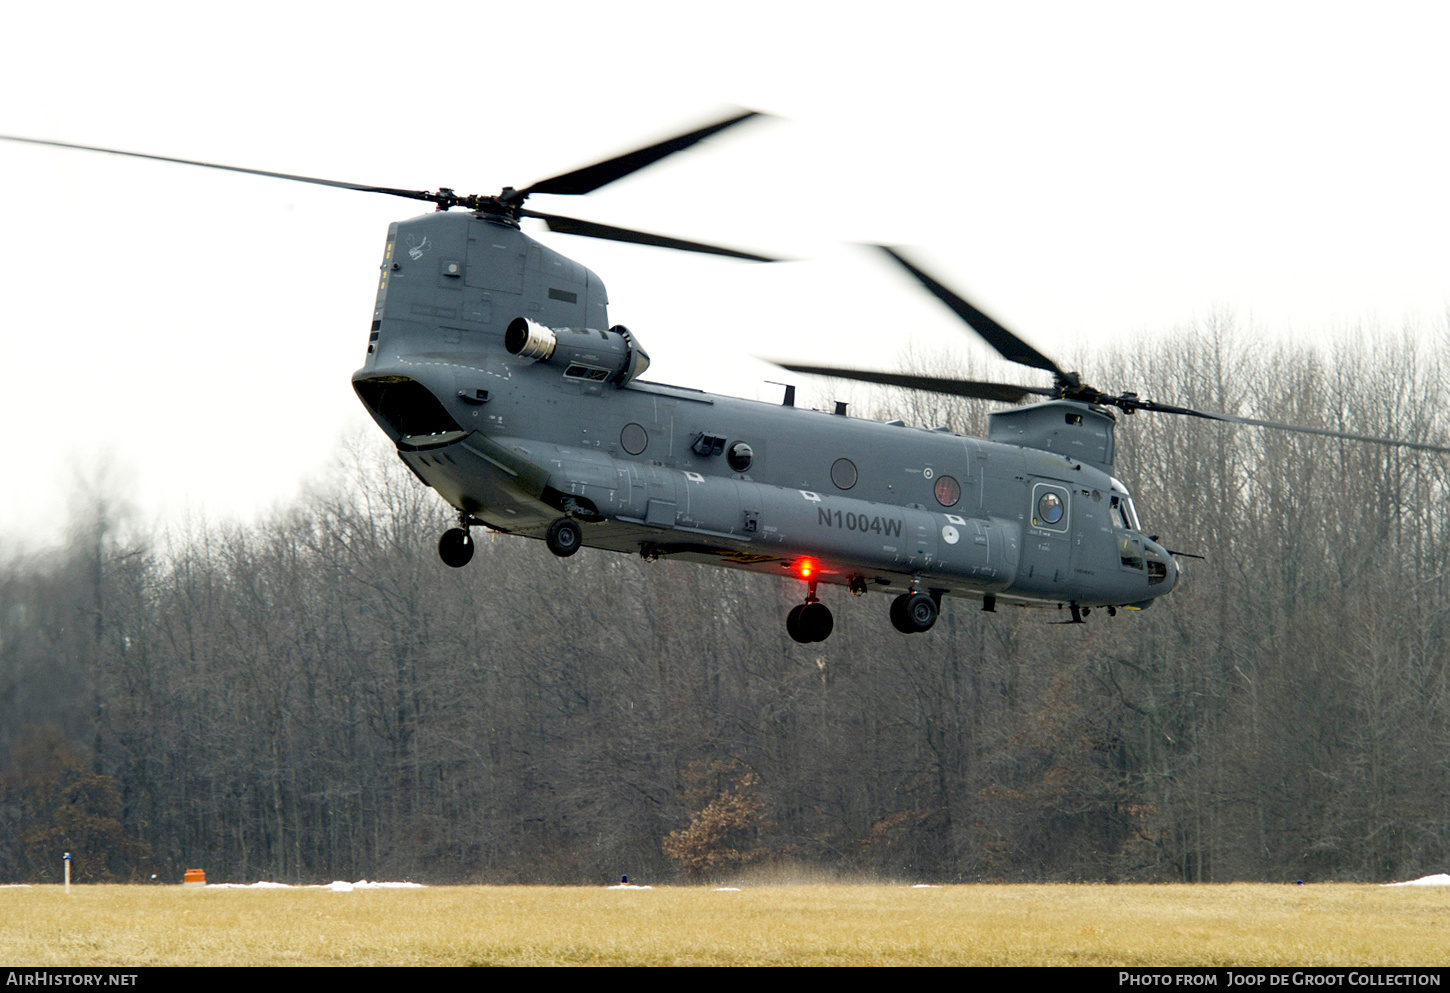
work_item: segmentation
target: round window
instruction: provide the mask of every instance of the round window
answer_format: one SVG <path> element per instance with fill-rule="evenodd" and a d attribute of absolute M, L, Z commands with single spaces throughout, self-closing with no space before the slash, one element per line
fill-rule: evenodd
<path fill-rule="evenodd" d="M 858 482 L 858 469 L 850 459 L 842 458 L 834 462 L 831 469 L 831 477 L 834 484 L 842 490 L 849 490 Z"/>
<path fill-rule="evenodd" d="M 1064 504 L 1060 495 L 1055 492 L 1049 491 L 1042 494 L 1038 502 L 1037 509 L 1040 522 L 1052 525 L 1060 523 L 1064 515 Z"/>
<path fill-rule="evenodd" d="M 747 443 L 740 441 L 731 445 L 727 452 L 727 462 L 734 471 L 743 473 L 751 466 L 753 459 L 753 451 Z"/>
<path fill-rule="evenodd" d="M 953 477 L 944 475 L 937 479 L 934 486 L 934 493 L 937 500 L 942 506 L 949 507 L 954 506 L 961 497 L 961 489 L 959 484 Z"/>
<path fill-rule="evenodd" d="M 636 423 L 629 423 L 623 428 L 620 438 L 621 445 L 625 451 L 632 455 L 639 455 L 646 449 L 648 441 L 647 434 L 644 428 Z"/>

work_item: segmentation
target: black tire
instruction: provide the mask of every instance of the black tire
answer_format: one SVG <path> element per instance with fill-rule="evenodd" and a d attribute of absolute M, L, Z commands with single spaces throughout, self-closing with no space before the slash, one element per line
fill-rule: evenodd
<path fill-rule="evenodd" d="M 826 640 L 832 632 L 834 624 L 832 612 L 822 603 L 817 601 L 803 605 L 798 624 L 802 631 L 806 635 L 809 642 L 820 642 Z"/>
<path fill-rule="evenodd" d="M 893 599 L 890 608 L 890 617 L 892 625 L 899 631 L 906 634 L 915 633 L 906 617 L 905 609 L 906 603 L 912 594 L 902 594 Z"/>
<path fill-rule="evenodd" d="M 474 554 L 475 546 L 468 532 L 459 528 L 447 530 L 441 537 L 438 544 L 439 556 L 444 563 L 453 568 L 460 568 L 468 564 Z"/>
<path fill-rule="evenodd" d="M 555 556 L 568 557 L 576 553 L 582 545 L 582 531 L 576 522 L 568 518 L 560 518 L 551 524 L 546 535 L 546 543 Z"/>
<path fill-rule="evenodd" d="M 807 636 L 800 623 L 800 619 L 806 605 L 800 604 L 791 609 L 786 620 L 787 633 L 795 642 L 805 644 L 812 640 Z"/>
<path fill-rule="evenodd" d="M 930 629 L 937 620 L 939 609 L 932 597 L 924 593 L 908 593 L 899 596 L 893 600 L 890 611 L 892 624 L 899 631 L 906 634 L 922 633 Z"/>
<path fill-rule="evenodd" d="M 904 605 L 903 612 L 912 633 L 919 633 L 927 631 L 934 625 L 938 617 L 939 609 L 932 597 L 924 593 L 914 593 L 909 596 Z"/>

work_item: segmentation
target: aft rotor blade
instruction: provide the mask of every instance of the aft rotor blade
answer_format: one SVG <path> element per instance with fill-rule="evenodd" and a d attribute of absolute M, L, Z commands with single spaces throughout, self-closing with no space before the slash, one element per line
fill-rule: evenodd
<path fill-rule="evenodd" d="M 544 220 L 551 231 L 556 232 L 616 241 L 654 246 L 761 262 L 774 262 L 778 259 L 728 248 L 674 238 L 525 209 L 520 209 L 519 216 Z"/>
<path fill-rule="evenodd" d="M 1008 403 L 1017 403 L 1030 396 L 1054 396 L 1056 391 L 1047 388 L 1022 386 L 863 370 L 778 363 L 784 369 L 801 374 L 815 375 L 918 390 L 962 397 Z"/>
<path fill-rule="evenodd" d="M 513 195 L 515 203 L 521 203 L 525 197 L 538 193 L 577 195 L 591 192 L 745 120 L 762 115 L 754 111 L 747 111 L 706 127 L 625 154 L 540 181 Z"/>
<path fill-rule="evenodd" d="M 49 140 L 6 135 L 0 135 L 0 140 L 4 140 L 78 150 L 84 150 L 129 157 L 187 165 L 352 190 L 385 194 L 438 203 L 438 194 L 427 191 L 408 190 L 368 185 L 201 161 Z"/>
<path fill-rule="evenodd" d="M 981 337 L 1008 361 L 1051 372 L 1060 382 L 1069 379 L 1067 375 L 1052 361 L 969 302 L 932 277 L 891 247 L 878 245 L 879 249 L 887 254 L 910 273 L 929 291 L 949 307 Z"/>

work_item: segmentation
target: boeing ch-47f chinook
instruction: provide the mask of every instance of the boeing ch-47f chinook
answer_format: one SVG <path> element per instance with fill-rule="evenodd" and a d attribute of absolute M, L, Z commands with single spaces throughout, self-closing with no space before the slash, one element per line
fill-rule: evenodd
<path fill-rule="evenodd" d="M 12 140 L 127 155 L 430 201 L 436 211 L 389 226 L 364 363 L 352 377 L 356 393 L 413 473 L 457 510 L 457 524 L 438 541 L 443 563 L 462 568 L 472 558 L 474 526 L 542 540 L 559 557 L 589 547 L 754 571 L 802 582 L 805 599 L 786 616 L 787 631 L 798 643 L 820 642 L 832 632 L 833 614 L 817 596 L 821 584 L 890 595 L 890 620 L 903 633 L 925 632 L 935 624 L 945 596 L 977 601 L 987 612 L 1006 605 L 1066 608 L 1077 622 L 1095 608 L 1143 608 L 1174 589 L 1180 575 L 1173 554 L 1142 530 L 1129 489 L 1114 476 L 1114 410 L 1172 413 L 1389 444 L 1407 443 L 1201 412 L 1089 387 L 891 249 L 885 251 L 1007 359 L 1051 374 L 1051 386 L 1016 386 L 809 366 L 788 369 L 1013 404 L 1037 395 L 1045 401 L 993 412 L 985 440 L 865 419 L 795 407 L 793 386 L 780 406 L 644 381 L 649 358 L 632 331 L 609 322 L 604 284 L 596 274 L 521 232 L 521 219 L 542 219 L 551 231 L 762 261 L 762 256 L 549 214 L 524 207 L 532 196 L 585 194 L 751 117 L 749 111 L 681 136 L 496 196 L 402 190 L 33 139 Z"/>

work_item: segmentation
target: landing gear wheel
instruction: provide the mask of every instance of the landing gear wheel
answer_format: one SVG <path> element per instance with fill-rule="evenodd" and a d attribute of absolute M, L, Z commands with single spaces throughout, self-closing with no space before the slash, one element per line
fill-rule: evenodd
<path fill-rule="evenodd" d="M 902 594 L 893 599 L 890 606 L 889 614 L 892 625 L 899 631 L 903 633 L 913 633 L 907 625 L 904 615 L 904 605 L 910 594 Z"/>
<path fill-rule="evenodd" d="M 474 554 L 475 546 L 467 530 L 454 528 L 445 532 L 441 537 L 438 544 L 439 556 L 445 564 L 453 568 L 460 568 L 468 564 Z"/>
<path fill-rule="evenodd" d="M 939 611 L 936 603 L 930 595 L 920 592 L 903 594 L 893 600 L 890 610 L 890 615 L 893 626 L 899 631 L 908 634 L 925 632 L 933 626 L 938 616 Z"/>
<path fill-rule="evenodd" d="M 792 639 L 799 643 L 809 643 L 809 639 L 802 633 L 799 623 L 800 616 L 804 609 L 806 604 L 799 604 L 790 610 L 787 616 L 786 623 L 787 632 Z"/>
<path fill-rule="evenodd" d="M 576 553 L 582 544 L 582 531 L 576 522 L 568 518 L 560 518 L 551 524 L 546 535 L 546 543 L 551 551 L 559 557 L 567 557 Z"/>
<path fill-rule="evenodd" d="M 823 603 L 816 601 L 804 605 L 799 621 L 799 626 L 809 637 L 811 642 L 820 642 L 826 640 L 832 632 L 834 625 L 833 614 Z"/>
<path fill-rule="evenodd" d="M 806 644 L 824 641 L 832 632 L 834 625 L 833 615 L 827 607 L 817 600 L 794 607 L 788 615 L 786 623 L 788 635 L 798 643 Z"/>

